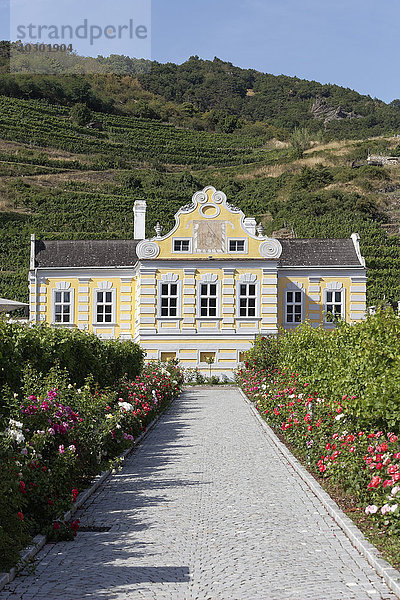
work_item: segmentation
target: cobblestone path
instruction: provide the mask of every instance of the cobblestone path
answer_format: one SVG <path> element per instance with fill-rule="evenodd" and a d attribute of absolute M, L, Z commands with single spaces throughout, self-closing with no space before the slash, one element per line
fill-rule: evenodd
<path fill-rule="evenodd" d="M 109 531 L 81 532 L 73 542 L 46 545 L 38 555 L 37 566 L 33 573 L 20 576 L 0 592 L 0 598 L 7 600 L 207 600 L 396 600 L 394 595 L 353 547 L 316 498 L 267 438 L 263 429 L 236 389 L 195 389 L 184 393 L 161 419 L 125 464 L 123 471 L 109 479 L 87 502 L 78 515 L 83 526 L 110 527 Z"/>

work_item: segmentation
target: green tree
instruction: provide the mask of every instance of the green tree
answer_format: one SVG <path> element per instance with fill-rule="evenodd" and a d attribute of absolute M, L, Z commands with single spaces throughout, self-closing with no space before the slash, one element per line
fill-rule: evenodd
<path fill-rule="evenodd" d="M 77 103 L 70 109 L 70 116 L 72 120 L 75 124 L 80 125 L 80 126 L 85 125 L 91 121 L 92 115 L 90 110 L 85 103 Z"/>

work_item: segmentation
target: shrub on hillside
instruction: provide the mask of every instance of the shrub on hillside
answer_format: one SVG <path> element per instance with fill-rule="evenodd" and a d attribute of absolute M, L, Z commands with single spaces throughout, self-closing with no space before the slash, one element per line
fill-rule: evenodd
<path fill-rule="evenodd" d="M 71 107 L 70 112 L 70 116 L 72 121 L 77 125 L 82 126 L 87 124 L 91 121 L 92 113 L 88 107 L 85 103 L 76 103 Z"/>

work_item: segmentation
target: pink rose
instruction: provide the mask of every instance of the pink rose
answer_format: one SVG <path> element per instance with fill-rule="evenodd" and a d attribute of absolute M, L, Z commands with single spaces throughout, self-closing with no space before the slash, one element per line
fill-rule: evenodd
<path fill-rule="evenodd" d="M 377 512 L 378 508 L 376 505 L 370 505 L 366 507 L 365 512 L 367 515 L 370 514 L 375 514 Z"/>

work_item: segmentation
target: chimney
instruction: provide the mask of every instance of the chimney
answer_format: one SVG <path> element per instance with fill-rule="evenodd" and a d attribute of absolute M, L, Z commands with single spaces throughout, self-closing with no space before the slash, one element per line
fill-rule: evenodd
<path fill-rule="evenodd" d="M 255 236 L 256 234 L 256 219 L 247 217 L 247 218 L 244 219 L 244 226 L 251 235 Z"/>
<path fill-rule="evenodd" d="M 35 234 L 31 234 L 30 241 L 30 270 L 34 270 L 35 268 Z"/>
<path fill-rule="evenodd" d="M 134 204 L 134 210 L 133 208 L 134 216 L 134 239 L 141 240 L 145 239 L 145 228 L 146 206 L 146 201 L 142 200 L 137 200 Z"/>

